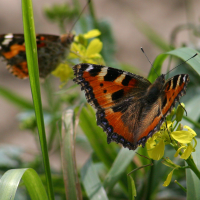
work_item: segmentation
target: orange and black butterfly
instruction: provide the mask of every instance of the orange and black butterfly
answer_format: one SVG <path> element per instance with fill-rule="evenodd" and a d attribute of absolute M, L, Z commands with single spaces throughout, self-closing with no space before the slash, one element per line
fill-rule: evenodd
<path fill-rule="evenodd" d="M 78 64 L 73 67 L 75 78 L 73 80 L 81 86 L 81 90 L 84 90 L 87 100 L 96 110 L 97 123 L 107 134 L 107 142 L 115 141 L 130 149 L 135 150 L 140 144 L 144 147 L 147 140 L 150 137 L 159 130 L 166 117 L 179 99 L 186 93 L 186 87 L 189 81 L 189 76 L 186 74 L 179 74 L 165 81 L 165 75 L 159 76 L 154 83 L 151 83 L 146 79 L 141 76 L 124 71 L 105 66 L 90 64 Z"/>
<path fill-rule="evenodd" d="M 65 34 L 60 36 L 44 34 L 36 34 L 37 50 L 38 55 L 39 73 L 39 77 L 44 78 L 49 74 L 65 59 L 70 50 L 70 46 L 74 39 L 74 35 L 70 34 Z M 11 73 L 19 78 L 23 79 L 28 77 L 28 70 L 26 56 L 25 47 L 24 34 L 4 34 L 0 36 L 0 55 L 7 63 L 7 68 Z"/>

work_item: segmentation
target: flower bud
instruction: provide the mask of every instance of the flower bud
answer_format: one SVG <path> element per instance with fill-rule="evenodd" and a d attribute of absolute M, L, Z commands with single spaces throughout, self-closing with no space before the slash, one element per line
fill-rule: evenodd
<path fill-rule="evenodd" d="M 179 122 L 181 121 L 185 110 L 184 111 L 185 106 L 182 102 L 181 104 L 179 104 L 177 109 L 176 116 L 176 121 Z"/>

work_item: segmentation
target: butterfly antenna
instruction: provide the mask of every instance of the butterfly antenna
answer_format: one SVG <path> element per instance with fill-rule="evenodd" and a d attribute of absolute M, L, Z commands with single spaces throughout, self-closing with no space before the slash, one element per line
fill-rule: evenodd
<path fill-rule="evenodd" d="M 77 18 L 73 24 L 69 32 L 70 33 L 71 33 L 73 29 L 77 22 L 80 18 L 83 13 L 88 5 L 91 1 L 92 0 L 88 0 L 86 4 L 85 5 Z"/>
<path fill-rule="evenodd" d="M 141 50 L 144 54 L 150 64 L 154 70 L 157 75 L 158 76 L 159 76 L 156 71 L 153 65 L 149 59 L 144 51 L 144 50 L 141 46 Z"/>
<path fill-rule="evenodd" d="M 191 57 L 185 61 L 184 61 L 169 71 L 164 75 L 166 75 L 167 74 L 181 65 L 185 63 L 191 59 L 197 56 L 199 54 L 197 53 L 195 54 Z"/>

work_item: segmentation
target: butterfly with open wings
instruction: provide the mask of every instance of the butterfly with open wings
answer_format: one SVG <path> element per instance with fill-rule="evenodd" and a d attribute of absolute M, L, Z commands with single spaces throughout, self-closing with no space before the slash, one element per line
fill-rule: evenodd
<path fill-rule="evenodd" d="M 189 81 L 189 76 L 186 74 L 180 74 L 166 80 L 163 74 L 156 79 L 154 83 L 149 82 L 149 81 L 141 76 L 117 69 L 99 65 L 85 63 L 73 66 L 75 78 L 73 80 L 81 86 L 81 90 L 84 90 L 87 100 L 97 111 L 96 113 L 97 123 L 107 134 L 107 143 L 114 141 L 123 145 L 131 150 L 135 150 L 140 144 L 144 147 L 147 140 L 150 137 L 159 130 L 166 117 L 179 99 L 186 93 L 186 87 Z"/>

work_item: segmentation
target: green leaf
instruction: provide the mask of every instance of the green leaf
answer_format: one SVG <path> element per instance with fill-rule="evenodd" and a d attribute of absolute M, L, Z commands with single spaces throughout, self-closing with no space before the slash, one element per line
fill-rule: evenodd
<path fill-rule="evenodd" d="M 44 125 L 44 121 L 42 109 L 41 96 L 40 90 L 39 75 L 38 63 L 37 54 L 36 38 L 35 31 L 34 22 L 34 18 L 32 6 L 32 1 L 30 0 L 22 0 L 22 12 L 23 18 L 24 32 L 26 51 L 26 53 L 28 68 L 30 82 L 33 101 L 35 110 L 36 118 L 38 129 L 42 153 L 45 170 L 46 177 L 47 181 L 47 188 L 49 199 L 52 200 L 54 199 L 54 195 L 51 177 L 50 166 L 49 161 L 48 150 L 47 146 L 45 130 Z"/>
<path fill-rule="evenodd" d="M 117 155 L 115 149 L 117 146 L 116 144 L 112 143 L 108 145 L 106 141 L 106 135 L 102 130 L 101 128 L 96 125 L 96 122 L 94 110 L 87 104 L 88 105 L 87 108 L 83 107 L 83 108 L 80 115 L 80 121 L 79 123 L 81 127 L 88 139 L 94 151 L 97 155 L 100 160 L 108 167 L 110 168 L 114 160 Z"/>
<path fill-rule="evenodd" d="M 61 156 L 63 172 L 65 185 L 66 195 L 66 199 L 70 200 L 71 199 L 82 199 L 82 195 L 80 186 L 78 178 L 78 174 L 76 165 L 75 150 L 75 142 L 74 125 L 73 121 L 74 113 L 72 109 L 71 109 L 64 111 L 62 116 L 63 124 L 62 122 L 61 151 Z"/>
<path fill-rule="evenodd" d="M 175 56 L 185 61 L 196 54 L 197 53 L 199 53 L 193 49 L 187 48 L 180 48 L 175 50 L 167 52 L 163 54 L 158 55 L 155 60 L 149 74 L 148 79 L 151 82 L 155 81 L 155 80 L 161 73 L 161 71 L 162 65 L 168 54 L 169 55 Z M 190 60 L 186 62 L 200 75 L 200 57 L 198 54 L 196 57 Z"/>
<path fill-rule="evenodd" d="M 187 191 L 187 200 L 199 200 L 200 194 L 200 181 L 193 171 L 189 169 L 187 169 L 186 171 L 186 175 Z M 192 156 L 195 163 L 199 171 L 200 171 L 200 164 L 199 160 L 200 152 L 200 139 L 198 138 L 196 138 L 197 142 L 196 151 L 192 153 Z"/>
<path fill-rule="evenodd" d="M 167 52 L 166 54 L 175 56 L 183 60 L 184 61 L 185 61 L 196 54 L 197 53 L 199 53 L 195 50 L 190 48 L 185 47 L 187 48 L 182 48 L 176 49 L 172 51 Z M 186 62 L 200 75 L 200 57 L 198 54 L 197 56 L 193 58 Z M 183 66 L 184 68 L 184 65 Z"/>
<path fill-rule="evenodd" d="M 148 76 L 148 80 L 153 83 L 160 74 L 161 76 L 161 73 L 162 65 L 167 56 L 166 54 L 161 54 L 157 56 L 153 63 L 153 67 L 152 67 Z"/>
<path fill-rule="evenodd" d="M 100 21 L 102 22 L 98 22 L 98 29 L 99 29 L 101 33 L 100 37 L 99 37 L 101 41 L 104 45 L 103 44 L 102 55 L 108 65 L 111 66 L 110 62 L 111 63 L 112 63 L 114 59 L 114 54 L 116 50 L 116 46 L 113 34 L 111 27 L 111 25 L 106 21 Z"/>
<path fill-rule="evenodd" d="M 33 105 L 32 102 L 31 102 L 28 100 L 22 97 L 10 90 L 6 88 L 4 88 L 0 86 L 0 96 L 1 96 L 13 104 L 14 104 L 19 107 L 27 109 L 33 109 Z"/>
<path fill-rule="evenodd" d="M 36 172 L 32 169 L 13 169 L 8 171 L 1 177 L 0 182 L 0 200 L 14 200 L 17 188 L 18 188 L 21 178 L 26 187 L 31 198 L 31 199 L 38 200 L 48 200 L 48 198 L 46 192 L 42 183 L 41 180 Z"/>
<path fill-rule="evenodd" d="M 135 200 L 136 194 L 137 196 L 136 190 L 135 183 L 131 175 L 129 175 L 128 178 L 128 186 L 129 196 L 129 200 Z"/>
<path fill-rule="evenodd" d="M 106 194 L 106 192 L 102 185 L 97 173 L 92 163 L 91 159 L 89 159 L 86 163 L 81 170 L 81 177 L 82 183 L 86 191 L 87 195 L 90 200 L 98 200 L 96 199 L 104 200 L 108 200 L 108 198 Z"/>
<path fill-rule="evenodd" d="M 131 161 L 132 161 L 135 154 L 135 151 L 131 151 L 127 149 L 123 148 L 122 147 L 116 158 L 113 164 L 105 178 L 104 183 L 104 189 L 105 187 L 107 191 L 110 191 L 120 178 L 121 176 L 126 170 Z M 124 159 L 125 158 L 127 159 Z"/>

